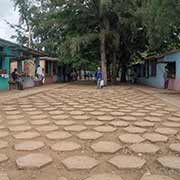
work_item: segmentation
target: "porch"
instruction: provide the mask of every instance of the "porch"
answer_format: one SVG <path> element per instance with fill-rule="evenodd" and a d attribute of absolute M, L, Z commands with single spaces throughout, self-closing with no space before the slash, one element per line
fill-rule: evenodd
<path fill-rule="evenodd" d="M 22 75 L 21 78 L 23 79 L 22 83 L 23 85 L 23 89 L 31 88 L 37 85 L 38 80 L 36 77 L 36 70 L 39 64 L 40 65 L 45 69 L 45 84 L 49 83 L 53 83 L 57 81 L 58 77 L 58 63 L 56 58 L 51 58 L 46 56 L 48 55 L 44 53 L 36 50 L 21 46 L 17 44 L 1 39 L 0 40 L 0 90 L 7 90 L 11 89 L 12 85 L 16 85 L 16 82 L 13 82 L 11 75 L 15 68 L 16 70 L 17 68 L 18 73 Z"/>

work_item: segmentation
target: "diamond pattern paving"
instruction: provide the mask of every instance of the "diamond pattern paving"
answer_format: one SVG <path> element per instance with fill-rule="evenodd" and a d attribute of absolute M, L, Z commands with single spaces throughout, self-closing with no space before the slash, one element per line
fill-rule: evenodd
<path fill-rule="evenodd" d="M 17 150 L 22 151 L 31 151 L 39 149 L 45 146 L 43 142 L 39 141 L 27 141 L 17 144 L 15 144 L 15 148 L 14 146 L 15 150 L 19 151 Z"/>
<path fill-rule="evenodd" d="M 173 151 L 178 152 L 180 152 L 180 143 L 175 143 L 177 144 L 172 144 L 168 147 Z"/>
<path fill-rule="evenodd" d="M 178 131 L 174 129 L 168 128 L 158 128 L 154 131 L 161 134 L 169 135 L 173 135 L 177 134 Z"/>
<path fill-rule="evenodd" d="M 0 154 L 0 163 L 1 163 L 8 160 L 8 158 L 6 154 Z"/>
<path fill-rule="evenodd" d="M 0 180 L 69 180 L 179 180 L 180 174 L 180 161 L 179 157 L 180 149 L 180 117 L 179 108 L 175 107 L 155 96 L 150 92 L 146 93 L 131 86 L 111 86 L 98 90 L 93 86 L 83 86 L 76 84 L 46 86 L 18 92 L 18 97 L 14 96 L 15 91 L 11 93 L 7 100 L 3 101 L 0 92 L 0 176 Z"/>
<path fill-rule="evenodd" d="M 161 175 L 145 175 L 139 180 L 175 180 L 172 178 L 167 176 Z"/>
<path fill-rule="evenodd" d="M 66 180 L 68 179 L 64 177 L 60 177 L 56 180 Z"/>
<path fill-rule="evenodd" d="M 0 131 L 0 138 L 7 137 L 9 134 L 7 131 Z"/>
<path fill-rule="evenodd" d="M 134 144 L 128 147 L 130 148 L 130 149 L 136 153 L 155 153 L 159 151 L 161 149 L 159 147 L 152 144 L 140 143 L 142 144 Z"/>
<path fill-rule="evenodd" d="M 129 123 L 122 121 L 113 121 L 109 123 L 111 125 L 117 127 L 125 127 L 129 126 Z"/>
<path fill-rule="evenodd" d="M 111 116 L 100 116 L 96 118 L 99 120 L 102 121 L 112 121 L 114 118 Z"/>
<path fill-rule="evenodd" d="M 88 170 L 93 168 L 98 165 L 98 161 L 93 158 L 86 156 L 72 156 L 74 157 L 70 157 L 62 161 L 63 164 L 70 170 Z"/>
<path fill-rule="evenodd" d="M 66 141 L 65 143 L 65 141 L 63 142 L 57 143 L 50 147 L 55 151 L 63 151 L 61 152 L 67 151 L 71 151 L 80 149 L 82 147 L 80 145 L 74 142 L 72 142 Z"/>
<path fill-rule="evenodd" d="M 124 128 L 125 131 L 131 133 L 143 133 L 147 131 L 147 130 L 143 128 L 135 127 L 131 126 L 131 127 Z"/>
<path fill-rule="evenodd" d="M 110 160 L 108 161 L 115 166 L 120 169 L 139 169 L 143 167 L 146 162 L 144 159 L 138 157 L 132 156 L 128 156 L 123 155 L 119 156 L 116 156 L 114 157 Z"/>
<path fill-rule="evenodd" d="M 111 174 L 97 174 L 99 175 L 95 175 L 90 177 L 84 180 L 123 180 L 119 175 Z"/>
<path fill-rule="evenodd" d="M 77 136 L 81 139 L 84 140 L 94 140 L 102 137 L 103 135 L 103 134 L 98 132 L 92 131 L 86 131 L 81 133 L 80 132 Z"/>
<path fill-rule="evenodd" d="M 94 143 L 91 147 L 95 152 L 100 153 L 114 153 L 118 151 L 122 148 L 119 144 L 113 142 L 107 141 L 102 141 L 100 142 L 99 142 L 95 144 Z"/>
<path fill-rule="evenodd" d="M 4 141 L 0 141 L 0 149 L 2 149 L 8 147 L 8 142 Z"/>
<path fill-rule="evenodd" d="M 32 139 L 36 138 L 40 136 L 40 134 L 34 131 L 30 132 L 25 132 L 13 135 L 15 137 L 13 138 L 20 139 Z"/>
<path fill-rule="evenodd" d="M 139 135 L 133 134 L 123 134 L 119 136 L 120 141 L 124 142 L 125 143 L 139 143 L 145 141 L 145 139 Z"/>
<path fill-rule="evenodd" d="M 57 132 L 48 133 L 46 136 L 47 138 L 51 140 L 66 139 L 72 136 L 70 133 L 63 131 L 55 131 Z"/>
<path fill-rule="evenodd" d="M 158 162 L 163 166 L 167 168 L 170 168 L 180 170 L 180 157 L 170 156 L 166 156 L 158 158 Z"/>
<path fill-rule="evenodd" d="M 84 122 L 85 125 L 90 126 L 97 126 L 104 125 L 104 122 L 93 120 L 89 121 Z"/>
<path fill-rule="evenodd" d="M 9 178 L 7 174 L 8 173 L 0 172 L 0 180 L 9 180 Z"/>
<path fill-rule="evenodd" d="M 24 156 L 17 159 L 16 162 L 19 169 L 31 169 L 42 168 L 42 167 L 47 165 L 51 163 L 52 163 L 53 159 L 52 161 L 52 158 L 46 155 L 42 154 L 31 154 Z"/>
<path fill-rule="evenodd" d="M 79 132 L 87 129 L 87 127 L 82 125 L 75 125 L 71 126 L 68 126 L 63 128 L 67 131 L 72 131 Z"/>
<path fill-rule="evenodd" d="M 21 131 L 26 131 L 31 130 L 31 126 L 25 126 L 21 125 L 23 126 L 17 126 L 9 127 L 9 130 L 12 131 L 16 132 Z"/>
<path fill-rule="evenodd" d="M 96 127 L 93 129 L 99 132 L 100 132 L 104 133 L 102 132 L 107 133 L 113 132 L 117 130 L 118 129 L 111 126 L 99 126 L 97 127 Z"/>
<path fill-rule="evenodd" d="M 145 135 L 144 133 L 144 138 L 145 138 L 150 141 L 153 142 L 167 142 L 168 141 L 168 137 L 166 136 L 155 133 L 146 133 Z"/>

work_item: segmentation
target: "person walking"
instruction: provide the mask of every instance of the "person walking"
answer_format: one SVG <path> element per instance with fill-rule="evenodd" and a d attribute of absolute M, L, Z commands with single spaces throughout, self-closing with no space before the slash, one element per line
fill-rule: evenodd
<path fill-rule="evenodd" d="M 43 71 L 40 65 L 38 65 L 36 73 L 38 78 L 38 79 L 42 81 L 43 79 Z"/>
<path fill-rule="evenodd" d="M 100 67 L 99 66 L 96 74 L 97 82 L 97 89 L 100 89 L 101 87 L 102 76 L 102 72 Z"/>

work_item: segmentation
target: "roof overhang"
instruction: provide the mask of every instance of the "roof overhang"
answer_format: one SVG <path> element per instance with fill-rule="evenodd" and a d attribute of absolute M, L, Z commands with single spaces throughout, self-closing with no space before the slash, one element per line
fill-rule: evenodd
<path fill-rule="evenodd" d="M 163 53 L 159 55 L 152 56 L 146 57 L 143 59 L 146 61 L 157 60 L 161 59 L 166 56 L 177 53 L 180 53 L 180 49 L 173 49 L 173 50 Z"/>
<path fill-rule="evenodd" d="M 59 59 L 57 58 L 45 56 L 46 57 L 40 57 L 40 60 L 51 61 L 57 62 Z"/>
<path fill-rule="evenodd" d="M 6 40 L 0 38 L 0 47 L 7 48 L 8 48 L 12 51 L 16 51 L 20 52 L 21 55 L 10 55 L 10 58 L 13 58 L 18 60 L 19 59 L 24 59 L 28 57 L 30 58 L 34 57 L 38 57 L 47 56 L 47 53 L 34 49 L 23 46 L 20 45 Z"/>

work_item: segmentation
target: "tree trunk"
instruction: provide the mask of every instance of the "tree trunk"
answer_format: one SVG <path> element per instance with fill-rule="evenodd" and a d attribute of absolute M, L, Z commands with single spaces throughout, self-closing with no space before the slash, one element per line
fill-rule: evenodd
<path fill-rule="evenodd" d="M 114 39 L 113 40 L 114 49 L 113 51 L 113 55 L 112 70 L 112 83 L 115 84 L 117 79 L 118 74 L 117 71 L 118 73 L 117 60 L 117 53 L 119 50 L 120 38 L 119 34 L 115 31 L 114 30 L 113 35 Z"/>
<path fill-rule="evenodd" d="M 126 82 L 126 77 L 127 69 L 126 65 L 122 65 L 122 69 L 121 78 L 121 82 Z"/>
<path fill-rule="evenodd" d="M 115 84 L 116 83 L 117 73 L 117 68 L 116 64 L 117 66 L 117 61 L 116 52 L 113 52 L 113 57 L 112 70 L 112 83 Z"/>
<path fill-rule="evenodd" d="M 107 85 L 107 66 L 106 51 L 106 43 L 105 45 L 106 41 L 106 32 L 103 28 L 100 33 L 100 46 L 101 62 L 101 66 L 102 70 L 103 78 L 105 85 Z"/>
<path fill-rule="evenodd" d="M 107 78 L 108 80 L 111 79 L 111 64 L 108 64 L 107 62 Z"/>
<path fill-rule="evenodd" d="M 79 80 L 82 80 L 81 67 L 79 70 Z"/>

